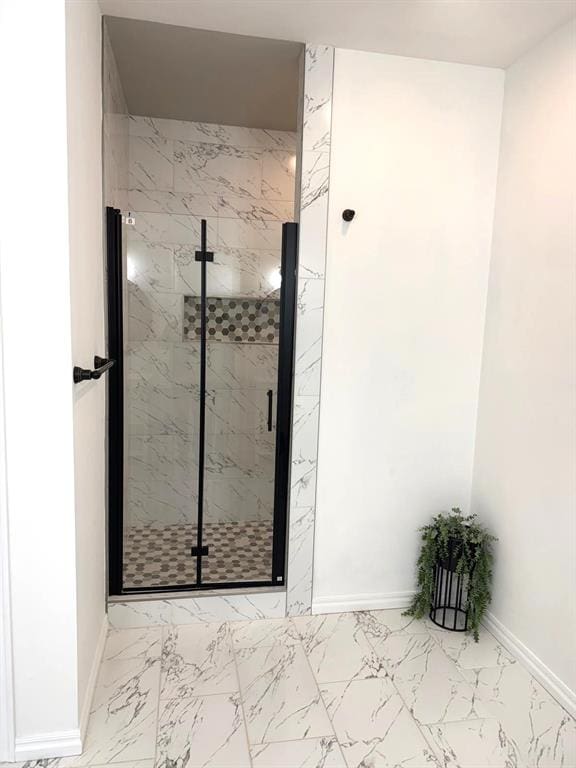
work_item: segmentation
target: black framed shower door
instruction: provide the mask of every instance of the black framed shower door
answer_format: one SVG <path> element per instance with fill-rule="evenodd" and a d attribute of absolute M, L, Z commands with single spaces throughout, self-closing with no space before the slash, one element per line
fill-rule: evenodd
<path fill-rule="evenodd" d="M 283 223 L 277 292 L 265 297 L 243 296 L 240 278 L 237 297 L 221 298 L 207 220 L 201 220 L 200 247 L 189 258 L 195 288 L 182 298 L 182 338 L 166 354 L 175 355 L 179 378 L 167 395 L 153 377 L 154 368 L 133 380 L 132 360 L 156 342 L 131 343 L 126 339 L 129 280 L 125 233 L 120 210 L 106 208 L 107 240 L 108 330 L 109 356 L 117 362 L 108 381 L 108 485 L 109 591 L 111 595 L 285 585 L 287 514 L 291 423 L 298 224 Z M 132 413 L 139 388 L 150 398 L 163 397 L 176 408 L 165 434 L 151 437 L 133 434 Z M 152 493 L 146 479 L 157 471 L 166 482 Z M 219 382 L 229 376 L 243 389 L 225 389 Z M 248 498 L 254 509 L 246 514 L 245 486 L 258 488 Z M 139 452 L 148 450 L 156 464 L 150 470 L 150 455 L 139 464 Z M 136 467 L 136 479 L 126 470 L 129 462 Z M 153 365 L 168 367 L 165 358 Z M 234 498 L 242 498 L 242 504 L 234 505 Z M 144 295 L 142 302 L 154 300 Z"/>

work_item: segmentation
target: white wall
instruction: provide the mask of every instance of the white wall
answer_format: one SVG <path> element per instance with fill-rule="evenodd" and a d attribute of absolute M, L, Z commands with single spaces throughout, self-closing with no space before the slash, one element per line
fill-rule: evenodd
<path fill-rule="evenodd" d="M 503 127 L 478 422 L 473 495 L 474 507 L 498 534 L 492 612 L 499 621 L 572 689 L 572 702 L 576 706 L 576 459 L 576 142 L 576 27 L 574 22 L 562 28 L 517 61 L 506 73 Z"/>
<path fill-rule="evenodd" d="M 66 50 L 67 72 L 70 256 L 72 339 L 72 357 L 76 364 L 92 369 L 94 355 L 106 356 L 103 234 L 102 163 L 101 17 L 97 1 L 66 2 Z M 85 382 L 74 387 L 74 459 L 75 469 L 78 641 L 78 692 L 82 726 L 86 721 L 90 705 L 91 687 L 97 666 L 105 616 L 106 578 L 105 556 L 106 482 L 105 426 L 106 422 L 106 377 L 98 381 Z"/>
<path fill-rule="evenodd" d="M 337 49 L 334 78 L 329 227 L 321 402 L 313 599 L 317 610 L 357 606 L 404 604 L 414 584 L 419 525 L 432 514 L 455 505 L 469 508 L 484 317 L 495 192 L 504 72 L 498 70 Z M 340 213 L 347 207 L 358 211 L 353 223 L 344 224 Z"/>
<path fill-rule="evenodd" d="M 78 722 L 73 421 L 73 400 L 70 302 L 64 4 L 35 1 L 2 0 L 0 31 L 0 91 L 11 118 L 0 121 L 0 165 L 3 174 L 0 189 L 0 260 L 3 327 L 7 494 L 10 548 L 16 744 L 16 758 L 69 753 L 79 750 Z M 22 55 L 22 29 L 26 29 L 26 48 L 35 55 Z"/>

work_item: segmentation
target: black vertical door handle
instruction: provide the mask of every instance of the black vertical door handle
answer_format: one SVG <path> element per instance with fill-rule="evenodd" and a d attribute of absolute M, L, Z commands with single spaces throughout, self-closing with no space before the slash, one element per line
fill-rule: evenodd
<path fill-rule="evenodd" d="M 268 403 L 268 418 L 267 427 L 269 432 L 272 431 L 272 410 L 273 390 L 271 389 L 267 391 Z"/>

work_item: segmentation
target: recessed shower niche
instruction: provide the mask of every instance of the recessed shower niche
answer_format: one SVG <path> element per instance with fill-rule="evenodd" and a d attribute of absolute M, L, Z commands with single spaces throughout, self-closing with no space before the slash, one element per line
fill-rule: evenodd
<path fill-rule="evenodd" d="M 110 355 L 120 360 L 110 380 L 110 489 L 109 510 L 111 595 L 246 586 L 280 586 L 284 585 L 292 375 L 297 227 L 294 212 L 297 147 L 296 116 L 300 46 L 121 19 L 104 20 L 105 198 L 107 203 L 109 324 Z M 155 66 L 155 79 L 147 78 L 146 66 Z M 260 81 L 252 75 L 259 58 Z M 180 78 L 172 69 L 179 59 Z M 161 73 L 169 85 L 161 88 Z"/>

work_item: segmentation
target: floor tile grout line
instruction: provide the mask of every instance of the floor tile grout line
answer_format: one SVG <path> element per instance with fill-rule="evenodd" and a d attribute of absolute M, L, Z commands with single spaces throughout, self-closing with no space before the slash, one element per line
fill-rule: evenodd
<path fill-rule="evenodd" d="M 426 724 L 421 724 L 416 718 L 412 710 L 408 705 L 404 697 L 396 684 L 392 675 L 390 674 L 388 665 L 383 661 L 387 674 L 386 675 L 399 698 L 403 707 L 414 724 L 424 741 L 438 759 L 441 768 L 448 768 L 448 763 L 439 757 L 437 744 L 431 744 L 425 733 L 424 729 L 428 727 Z M 374 652 L 379 656 L 379 654 L 369 636 L 367 636 L 368 643 Z M 404 632 L 405 627 L 400 631 L 407 637 L 414 636 Z M 394 631 L 390 631 L 386 638 L 395 633 Z M 431 634 L 426 630 L 425 634 L 429 636 Z M 409 622 L 408 626 L 413 622 Z"/>
<path fill-rule="evenodd" d="M 292 617 L 288 617 L 288 618 L 296 632 L 309 670 L 318 692 L 319 697 L 329 722 L 332 729 L 333 735 L 347 763 L 344 753 L 337 736 L 334 724 L 327 707 L 319 683 L 313 670 L 300 633 L 295 622 L 293 621 Z"/>
<path fill-rule="evenodd" d="M 155 740 L 154 751 L 154 762 L 152 768 L 156 768 L 158 759 L 158 748 L 160 729 L 160 715 L 161 697 L 162 683 L 163 667 L 164 645 L 166 637 L 166 628 L 162 626 L 161 633 L 161 648 L 159 660 L 159 665 L 158 696 L 156 712 Z"/>
<path fill-rule="evenodd" d="M 252 754 L 244 703 L 244 697 L 240 679 L 237 657 L 236 656 L 236 651 L 233 639 L 233 631 L 229 624 L 232 622 L 227 622 L 229 629 L 230 635 L 229 637 L 231 652 L 233 659 L 238 688 L 238 694 L 244 725 L 244 731 L 250 767 L 253 768 Z"/>

